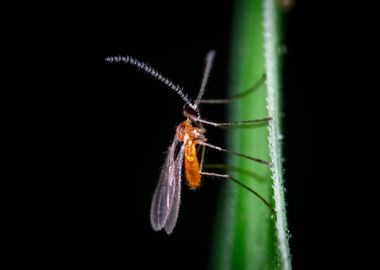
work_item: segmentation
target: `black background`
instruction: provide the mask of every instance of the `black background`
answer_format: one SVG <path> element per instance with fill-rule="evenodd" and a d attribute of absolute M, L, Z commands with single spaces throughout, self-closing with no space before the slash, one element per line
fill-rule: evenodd
<path fill-rule="evenodd" d="M 149 222 L 150 202 L 165 151 L 174 133 L 174 127 L 181 119 L 182 102 L 161 84 L 126 66 L 104 64 L 104 57 L 116 54 L 129 54 L 148 62 L 186 88 L 190 96 L 196 95 L 200 82 L 205 55 L 210 48 L 216 49 L 218 54 L 207 94 L 210 98 L 224 96 L 229 72 L 228 59 L 233 3 L 194 2 L 185 7 L 166 4 L 139 6 L 65 6 L 17 7 L 8 25 L 12 50 L 4 52 L 14 58 L 10 70 L 15 71 L 11 90 L 17 101 L 7 115 L 21 131 L 13 133 L 12 153 L 10 157 L 12 174 L 6 178 L 11 188 L 5 189 L 7 236 L 6 247 L 11 263 L 33 265 L 53 269 L 60 265 L 86 267 L 119 265 L 123 268 L 144 268 L 154 264 L 155 268 L 178 269 L 206 269 L 209 262 L 211 236 L 219 182 L 206 181 L 198 192 L 185 191 L 178 224 L 172 237 L 151 230 Z M 349 102 L 353 86 L 341 82 L 350 63 L 347 47 L 351 44 L 353 30 L 342 6 L 331 6 L 315 1 L 299 1 L 285 17 L 285 42 L 287 49 L 284 65 L 284 97 L 285 169 L 291 249 L 294 269 L 324 269 L 354 262 L 366 263 L 365 246 L 354 244 L 366 226 L 359 227 L 367 218 L 354 190 L 361 177 L 353 177 L 352 167 L 355 163 L 351 158 L 356 146 L 349 143 L 347 127 L 353 119 Z M 206 112 L 209 119 L 223 119 L 223 109 L 213 109 Z M 212 133 L 214 144 L 223 144 L 222 136 Z"/>

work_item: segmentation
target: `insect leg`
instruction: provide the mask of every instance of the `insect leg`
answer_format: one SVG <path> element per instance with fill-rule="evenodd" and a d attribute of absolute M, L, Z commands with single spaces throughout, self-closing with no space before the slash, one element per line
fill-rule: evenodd
<path fill-rule="evenodd" d="M 200 103 L 205 104 L 227 104 L 237 99 L 244 97 L 258 89 L 264 83 L 266 79 L 266 75 L 264 73 L 261 78 L 251 87 L 245 91 L 241 93 L 235 95 L 224 99 L 202 99 L 198 102 Z"/>
<path fill-rule="evenodd" d="M 208 147 L 219 151 L 228 153 L 233 154 L 237 156 L 238 156 L 251 160 L 260 163 L 270 166 L 272 166 L 272 162 L 270 162 L 260 159 L 252 157 L 251 156 L 236 152 L 225 149 L 221 147 L 217 146 L 204 142 L 197 143 Z"/>
<path fill-rule="evenodd" d="M 271 204 L 263 197 L 257 192 L 240 181 L 228 174 L 222 174 L 211 172 L 201 172 L 202 175 L 214 177 L 221 178 L 229 179 L 253 194 L 265 204 L 270 209 L 274 212 L 275 212 L 275 210 Z"/>
<path fill-rule="evenodd" d="M 267 118 L 248 120 L 238 121 L 219 123 L 210 121 L 198 118 L 190 118 L 195 121 L 217 127 L 239 126 L 258 124 L 257 123 L 267 122 L 273 119 L 272 117 L 265 117 Z"/>

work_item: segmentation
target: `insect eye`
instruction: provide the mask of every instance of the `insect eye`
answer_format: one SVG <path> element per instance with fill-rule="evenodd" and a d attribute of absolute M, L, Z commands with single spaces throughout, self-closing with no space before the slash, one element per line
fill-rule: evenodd
<path fill-rule="evenodd" d="M 191 107 L 187 104 L 185 104 L 183 110 L 184 114 L 187 115 L 192 116 L 190 117 L 198 118 L 199 116 L 199 112 Z"/>

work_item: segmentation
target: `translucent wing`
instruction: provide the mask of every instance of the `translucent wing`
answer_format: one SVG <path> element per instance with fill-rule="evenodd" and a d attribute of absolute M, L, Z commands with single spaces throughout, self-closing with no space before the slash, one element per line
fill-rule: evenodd
<path fill-rule="evenodd" d="M 167 218 L 166 222 L 164 227 L 167 234 L 171 234 L 176 224 L 178 216 L 181 197 L 181 188 L 182 170 L 184 154 L 184 146 L 182 146 L 181 149 L 178 154 L 175 161 L 175 187 L 171 209 L 168 217 Z"/>
<path fill-rule="evenodd" d="M 163 166 L 157 186 L 154 193 L 151 208 L 150 219 L 152 227 L 155 231 L 161 230 L 167 223 L 169 221 L 168 225 L 170 229 L 170 233 L 174 227 L 178 214 L 180 191 L 181 172 L 176 171 L 182 168 L 182 162 L 179 166 L 179 158 L 183 157 L 183 151 L 180 151 L 176 158 L 176 149 L 179 143 L 176 137 L 169 149 L 168 154 Z M 170 223 L 173 226 L 169 226 Z M 168 229 L 164 229 L 168 232 Z"/>

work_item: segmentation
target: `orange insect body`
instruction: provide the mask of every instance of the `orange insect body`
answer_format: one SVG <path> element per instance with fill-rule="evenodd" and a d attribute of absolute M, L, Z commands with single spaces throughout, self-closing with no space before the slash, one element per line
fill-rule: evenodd
<path fill-rule="evenodd" d="M 197 155 L 196 145 L 200 142 L 206 142 L 207 140 L 203 134 L 207 131 L 203 128 L 193 127 L 190 119 L 189 118 L 177 126 L 176 132 L 177 138 L 179 141 L 184 143 L 184 148 L 185 170 L 185 176 L 189 186 L 191 189 L 195 189 L 200 186 L 201 180 L 200 167 Z"/>

